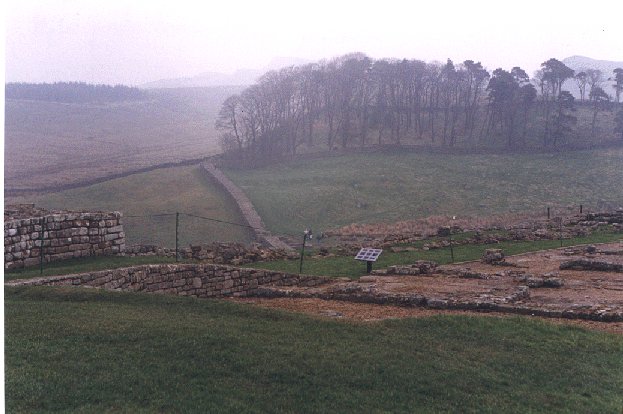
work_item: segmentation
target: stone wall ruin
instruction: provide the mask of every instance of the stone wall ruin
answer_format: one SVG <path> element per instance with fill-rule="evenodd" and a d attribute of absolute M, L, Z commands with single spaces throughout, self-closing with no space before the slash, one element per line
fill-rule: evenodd
<path fill-rule="evenodd" d="M 23 205 L 19 206 L 7 206 L 5 210 L 4 235 L 4 268 L 8 270 L 32 266 L 39 264 L 41 259 L 41 249 L 43 245 L 43 262 L 47 263 L 87 256 L 106 256 L 123 254 L 125 250 L 125 235 L 122 223 L 122 214 L 118 212 L 51 212 L 34 208 L 34 205 Z M 34 213 L 39 213 L 39 217 L 27 217 Z"/>
<path fill-rule="evenodd" d="M 107 270 L 78 274 L 46 277 L 12 281 L 4 285 L 9 286 L 87 286 L 112 290 L 172 294 L 205 298 L 235 296 L 252 296 L 257 294 L 261 286 L 267 285 L 282 286 L 316 286 L 329 282 L 330 278 L 318 276 L 290 274 L 286 273 L 248 268 L 240 268 L 211 264 L 167 264 L 163 265 L 145 265 L 111 270 Z"/>

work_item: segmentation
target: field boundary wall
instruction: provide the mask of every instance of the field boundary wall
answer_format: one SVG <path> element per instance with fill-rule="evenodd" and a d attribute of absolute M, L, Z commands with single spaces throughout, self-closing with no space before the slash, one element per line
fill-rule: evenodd
<path fill-rule="evenodd" d="M 43 262 L 47 263 L 87 256 L 109 256 L 120 255 L 125 252 L 126 239 L 122 223 L 122 214 L 118 212 L 65 212 L 59 213 L 47 214 L 43 216 L 8 220 L 4 224 L 4 268 L 8 270 L 41 264 L 43 250 Z"/>
<path fill-rule="evenodd" d="M 210 161 L 201 162 L 201 168 L 215 180 L 231 197 L 237 206 L 246 223 L 251 227 L 258 241 L 276 249 L 280 249 L 291 250 L 292 248 L 286 243 L 281 240 L 276 236 L 271 234 L 266 228 L 260 216 L 249 199 L 243 191 L 235 184 L 219 169 Z"/>

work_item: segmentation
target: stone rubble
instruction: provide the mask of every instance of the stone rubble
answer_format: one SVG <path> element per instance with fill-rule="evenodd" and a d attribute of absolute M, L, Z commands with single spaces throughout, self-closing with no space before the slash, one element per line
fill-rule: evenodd
<path fill-rule="evenodd" d="M 613 263 L 602 260 L 580 259 L 563 262 L 559 265 L 560 270 L 589 270 L 609 272 L 623 272 L 623 263 Z"/>
<path fill-rule="evenodd" d="M 240 243 L 220 243 L 216 242 L 211 244 L 193 245 L 179 249 L 178 253 L 180 258 L 184 260 L 194 260 L 211 263 L 219 264 L 240 265 L 258 262 L 259 261 L 268 261 L 298 258 L 298 254 L 291 250 L 268 248 L 255 243 L 248 246 Z M 125 254 L 129 256 L 150 256 L 175 257 L 176 253 L 174 249 L 151 245 L 131 245 L 126 247 Z"/>

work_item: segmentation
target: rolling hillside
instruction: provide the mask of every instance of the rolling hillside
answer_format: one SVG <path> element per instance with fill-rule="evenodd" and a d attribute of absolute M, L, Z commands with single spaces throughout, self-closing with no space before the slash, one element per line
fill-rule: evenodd
<path fill-rule="evenodd" d="M 128 244 L 153 244 L 172 248 L 175 244 L 175 216 L 145 217 L 128 217 L 132 216 L 144 216 L 165 213 L 183 212 L 226 221 L 239 223 L 243 221 L 236 208 L 222 191 L 196 166 L 185 167 L 165 168 L 112 180 L 89 186 L 53 193 L 34 196 L 12 197 L 9 201 L 16 202 L 35 203 L 39 206 L 50 209 L 121 211 L 125 216 L 123 220 Z M 182 247 L 192 243 L 206 243 L 214 241 L 226 241 L 249 242 L 252 237 L 245 228 L 183 216 L 180 220 L 179 240 Z"/>
<path fill-rule="evenodd" d="M 602 87 L 606 93 L 614 97 L 613 81 L 608 79 L 613 77 L 613 70 L 616 68 L 623 68 L 623 61 L 614 61 L 598 60 L 582 56 L 572 56 L 562 60 L 562 62 L 570 68 L 574 70 L 576 74 L 587 69 L 596 69 L 602 71 L 603 79 Z M 564 83 L 564 89 L 569 91 L 578 99 L 580 99 L 580 93 L 577 85 L 574 80 L 569 80 Z"/>
<path fill-rule="evenodd" d="M 413 219 L 434 215 L 484 216 L 497 213 L 532 212 L 536 215 L 542 215 L 546 206 L 584 205 L 592 208 L 623 204 L 623 148 L 614 149 L 544 154 L 493 155 L 489 154 L 454 155 L 399 152 L 360 154 L 320 159 L 310 159 L 251 170 L 226 170 L 227 175 L 246 192 L 269 229 L 275 232 L 297 233 L 309 226 L 317 232 L 330 228 L 357 222 L 389 222 Z"/>
<path fill-rule="evenodd" d="M 153 90 L 148 92 L 148 100 L 102 104 L 87 103 L 80 104 L 19 100 L 7 100 L 5 120 L 5 189 L 46 187 L 72 184 L 164 163 L 177 162 L 205 157 L 219 151 L 214 126 L 214 122 L 222 101 L 238 89 L 230 87 Z"/>

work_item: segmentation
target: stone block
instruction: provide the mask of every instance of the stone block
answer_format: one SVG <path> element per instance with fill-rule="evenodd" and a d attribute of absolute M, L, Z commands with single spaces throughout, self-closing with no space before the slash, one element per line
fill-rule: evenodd
<path fill-rule="evenodd" d="M 108 234 L 104 236 L 104 240 L 106 241 L 110 241 L 115 240 L 119 238 L 119 235 L 116 233 L 112 233 L 114 234 Z"/>
<path fill-rule="evenodd" d="M 39 258 L 33 257 L 35 258 L 28 258 L 24 260 L 24 266 L 28 267 L 31 266 L 39 265 L 40 263 L 40 258 Z"/>
<path fill-rule="evenodd" d="M 107 229 L 108 231 L 108 233 L 118 233 L 123 231 L 123 226 L 121 225 L 116 225 L 118 226 L 114 226 Z"/>
<path fill-rule="evenodd" d="M 499 263 L 504 261 L 504 257 L 505 257 L 503 252 L 502 249 L 486 249 L 481 259 L 481 262 L 488 264 L 494 264 Z"/>

